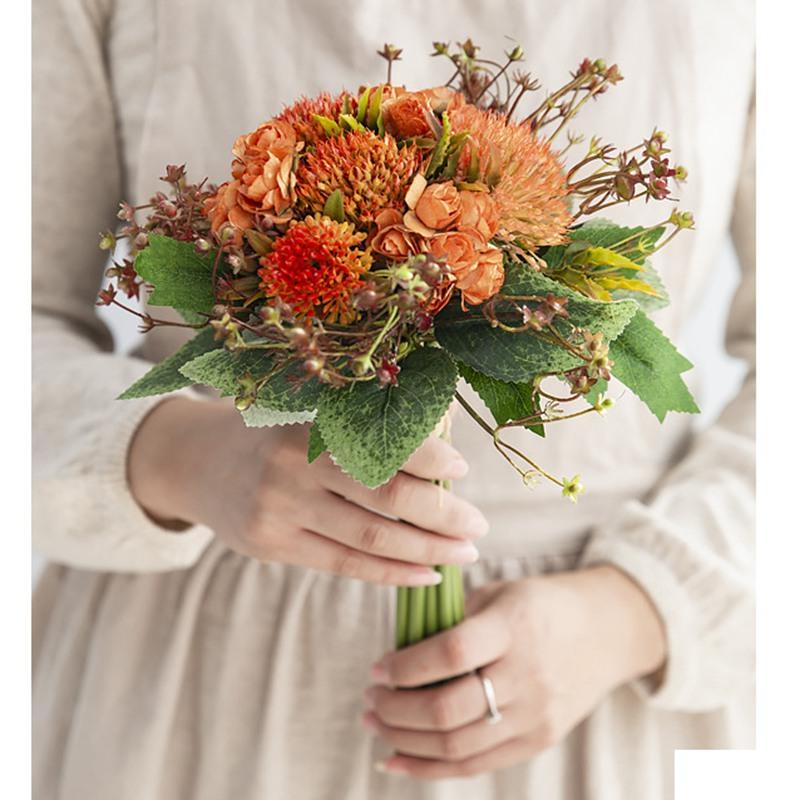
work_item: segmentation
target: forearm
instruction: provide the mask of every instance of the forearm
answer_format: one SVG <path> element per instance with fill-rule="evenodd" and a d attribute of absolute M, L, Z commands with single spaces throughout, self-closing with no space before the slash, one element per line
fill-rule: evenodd
<path fill-rule="evenodd" d="M 160 403 L 145 417 L 135 433 L 128 453 L 128 480 L 132 494 L 141 507 L 152 517 L 167 526 L 179 528 L 188 524 L 205 524 L 205 503 L 209 498 L 199 487 L 209 486 L 207 472 L 217 464 L 222 469 L 223 459 L 215 457 L 223 441 L 226 447 L 235 447 L 232 437 L 243 426 L 236 411 L 230 403 L 214 400 L 200 401 L 185 397 L 170 397 Z M 219 485 L 224 485 L 225 475 L 219 475 Z"/>

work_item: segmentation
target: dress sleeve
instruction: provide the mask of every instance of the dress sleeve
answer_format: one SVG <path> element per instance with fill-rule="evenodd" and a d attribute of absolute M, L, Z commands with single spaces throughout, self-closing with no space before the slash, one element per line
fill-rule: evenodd
<path fill-rule="evenodd" d="M 582 559 L 583 566 L 609 562 L 626 572 L 647 592 L 665 623 L 669 656 L 664 670 L 658 675 L 635 683 L 636 688 L 649 703 L 668 710 L 703 711 L 723 706 L 735 692 L 750 684 L 754 673 L 754 647 L 755 405 L 755 222 L 754 218 L 755 164 L 754 115 L 751 111 L 730 230 L 741 266 L 741 281 L 730 308 L 726 336 L 727 351 L 745 362 L 748 368 L 741 390 L 712 427 L 696 437 L 686 457 L 668 473 L 649 502 L 630 501 L 622 507 L 611 523 L 591 535 Z"/>
<path fill-rule="evenodd" d="M 147 361 L 113 354 L 111 335 L 93 310 L 106 258 L 97 247 L 99 231 L 115 228 L 115 212 L 123 191 L 114 106 L 103 46 L 109 15 L 106 0 L 35 0 L 33 7 L 33 479 L 33 546 L 48 559 L 87 569 L 122 571 L 159 571 L 189 566 L 198 558 L 213 534 L 200 526 L 177 532 L 159 526 L 145 514 L 129 492 L 126 470 L 128 446 L 137 427 L 159 399 L 116 402 L 115 397 L 149 368 Z"/>

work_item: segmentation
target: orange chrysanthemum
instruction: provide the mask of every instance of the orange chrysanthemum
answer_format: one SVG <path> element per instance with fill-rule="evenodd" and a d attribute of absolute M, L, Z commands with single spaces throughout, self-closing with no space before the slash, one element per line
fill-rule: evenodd
<path fill-rule="evenodd" d="M 325 138 L 325 133 L 321 125 L 314 119 L 314 115 L 324 116 L 337 121 L 343 109 L 345 99 L 350 98 L 351 108 L 355 108 L 357 101 L 349 92 L 344 91 L 335 97 L 326 92 L 320 94 L 313 98 L 302 96 L 293 104 L 287 107 L 278 115 L 277 119 L 287 122 L 292 126 L 299 140 L 312 144 Z"/>
<path fill-rule="evenodd" d="M 268 297 L 277 297 L 291 306 L 296 314 L 307 317 L 314 315 L 332 322 L 346 323 L 352 320 L 354 313 L 350 300 L 352 293 L 361 283 L 361 276 L 371 266 L 371 255 L 359 247 L 365 238 L 365 234 L 355 232 L 352 224 L 336 222 L 328 217 L 317 215 L 292 224 L 285 235 L 275 240 L 273 250 L 259 260 L 262 266 L 258 271 L 261 282 L 260 286 Z"/>
<path fill-rule="evenodd" d="M 368 226 L 379 212 L 388 208 L 404 209 L 404 196 L 414 176 L 421 168 L 422 156 L 416 145 L 400 147 L 392 136 L 380 137 L 371 131 L 334 136 L 320 142 L 316 148 L 304 156 L 298 169 L 296 190 L 300 206 L 311 212 L 321 212 L 329 196 L 337 189 L 342 193 L 345 217 L 360 227 Z"/>
<path fill-rule="evenodd" d="M 461 169 L 466 172 L 473 154 L 477 155 L 479 178 L 492 186 L 492 195 L 499 213 L 501 233 L 525 239 L 533 246 L 562 244 L 572 219 L 567 202 L 568 191 L 563 167 L 546 142 L 535 137 L 527 125 L 506 121 L 502 115 L 479 109 L 471 104 L 450 111 L 450 120 L 454 132 L 469 131 L 471 136 L 462 156 Z"/>

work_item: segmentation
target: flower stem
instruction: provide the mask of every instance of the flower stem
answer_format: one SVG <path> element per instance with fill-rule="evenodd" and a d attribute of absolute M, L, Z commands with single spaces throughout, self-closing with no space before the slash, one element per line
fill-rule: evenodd
<path fill-rule="evenodd" d="M 448 629 L 462 621 L 465 614 L 463 580 L 461 567 L 456 565 L 442 565 L 435 568 L 442 576 L 442 582 L 436 586 L 424 587 L 398 587 L 397 594 L 395 638 L 397 650 Z M 435 481 L 444 490 L 450 490 L 450 481 Z M 442 438 L 449 439 L 448 431 L 444 431 Z"/>

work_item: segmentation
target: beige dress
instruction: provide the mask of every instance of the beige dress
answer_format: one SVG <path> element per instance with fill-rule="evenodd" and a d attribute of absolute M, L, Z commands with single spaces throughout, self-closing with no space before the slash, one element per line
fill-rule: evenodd
<path fill-rule="evenodd" d="M 751 3 L 702 0 L 538 0 L 534 2 L 310 0 L 34 0 L 34 281 L 35 545 L 51 562 L 36 591 L 34 626 L 34 785 L 36 800 L 278 800 L 536 798 L 547 800 L 655 800 L 671 796 L 674 749 L 752 746 L 752 594 L 754 331 L 753 151 L 747 124 L 754 66 Z M 97 232 L 113 225 L 120 198 L 142 202 L 156 189 L 165 164 L 187 162 L 192 177 L 226 178 L 231 142 L 300 94 L 382 80 L 383 64 L 373 52 L 386 40 L 406 48 L 394 74 L 414 88 L 449 78 L 446 64 L 426 58 L 432 40 L 475 38 L 490 55 L 507 46 L 506 33 L 518 37 L 544 87 L 556 87 L 585 55 L 618 62 L 627 79 L 586 111 L 574 128 L 630 146 L 657 126 L 671 132 L 671 144 L 690 176 L 680 207 L 694 209 L 699 226 L 657 260 L 674 303 L 657 320 L 678 342 L 689 312 L 721 302 L 704 290 L 730 226 L 743 264 L 743 282 L 730 312 L 728 348 L 752 367 L 739 395 L 714 426 L 697 436 L 688 417 L 675 414 L 661 427 L 628 391 L 610 416 L 585 418 L 529 445 L 558 476 L 581 472 L 590 490 L 575 508 L 548 487 L 527 491 L 466 417 L 456 424 L 455 441 L 473 467 L 456 490 L 481 507 L 493 525 L 479 563 L 467 571 L 470 585 L 607 561 L 630 573 L 653 598 L 668 631 L 669 661 L 660 686 L 638 683 L 618 688 L 559 745 L 510 769 L 465 780 L 427 783 L 376 773 L 372 763 L 387 752 L 359 726 L 369 664 L 391 645 L 393 591 L 303 569 L 255 562 L 224 548 L 205 528 L 170 533 L 147 519 L 126 488 L 125 457 L 135 427 L 157 400 L 115 402 L 115 396 L 176 344 L 160 331 L 147 335 L 144 358 L 112 354 L 110 334 L 92 308 L 105 260 L 96 248 Z M 619 221 L 663 219 L 665 205 L 651 204 L 613 214 Z"/>

